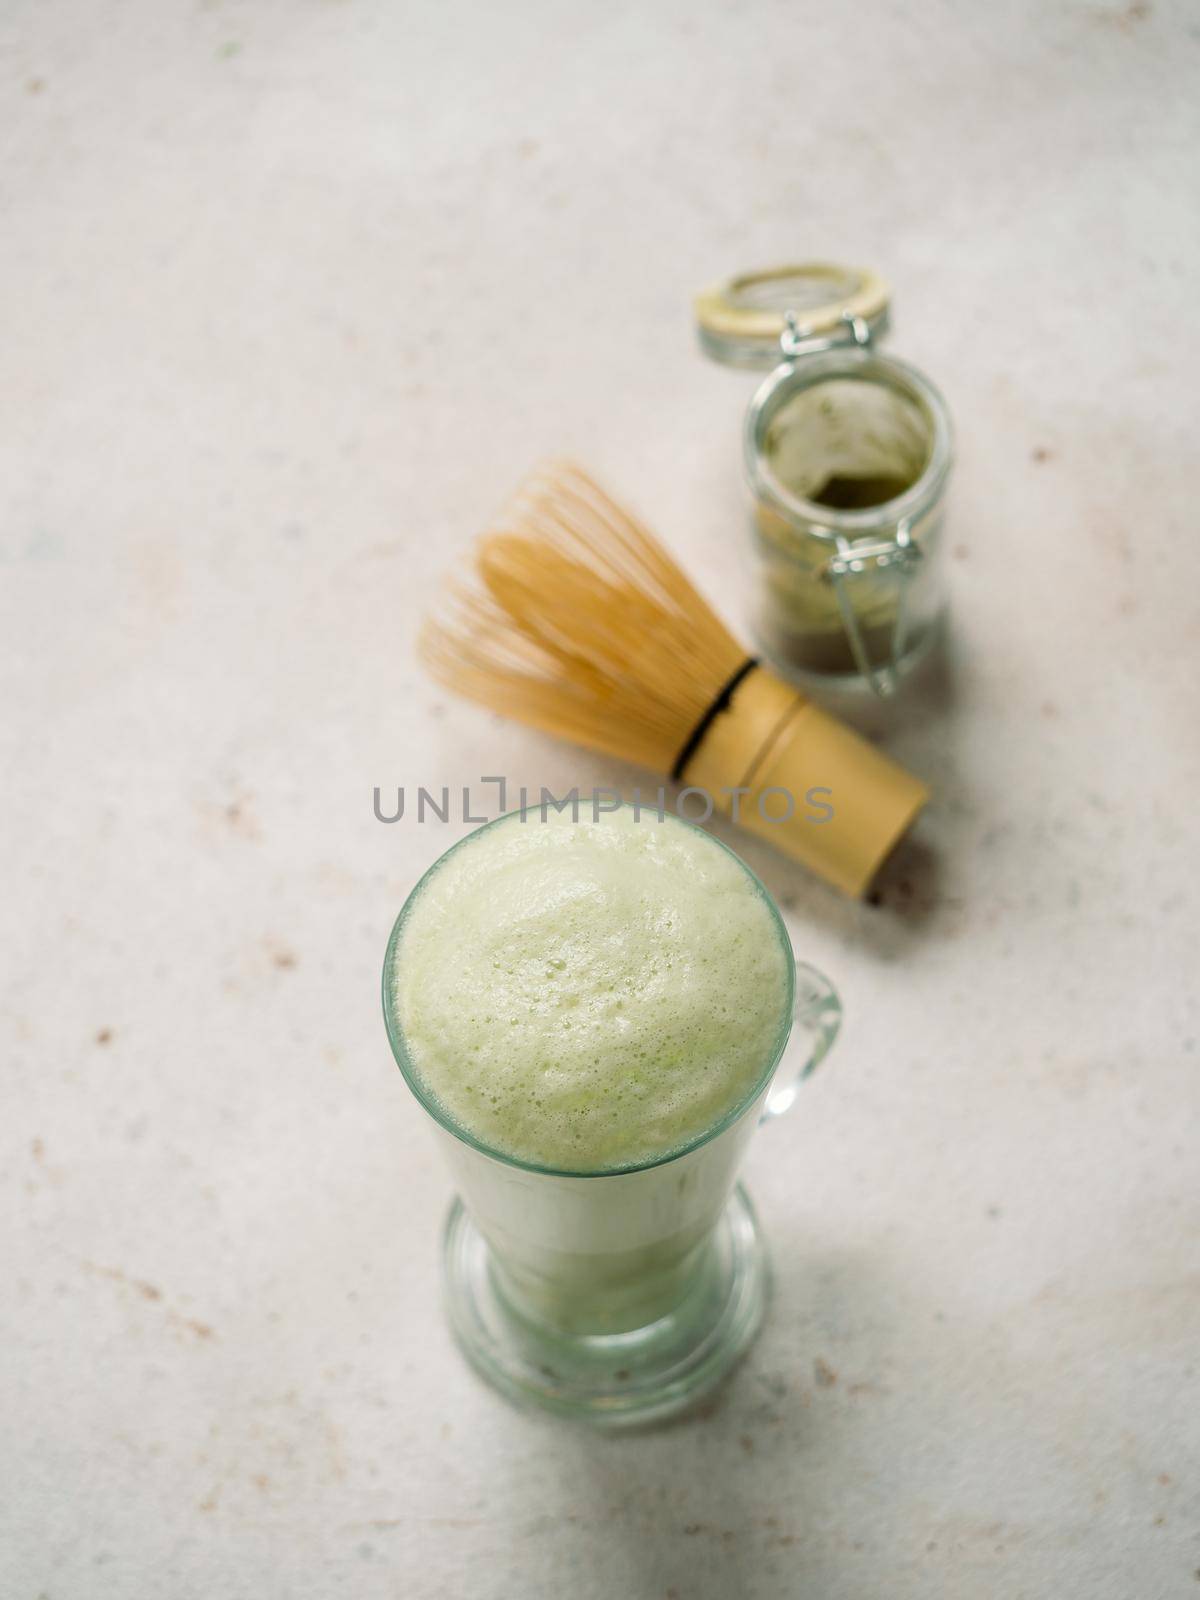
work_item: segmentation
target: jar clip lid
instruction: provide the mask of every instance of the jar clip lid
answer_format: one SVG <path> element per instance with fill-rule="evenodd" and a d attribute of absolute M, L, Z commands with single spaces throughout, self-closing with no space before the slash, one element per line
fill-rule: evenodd
<path fill-rule="evenodd" d="M 708 355 L 726 365 L 763 369 L 802 352 L 804 340 L 820 340 L 822 349 L 838 343 L 861 342 L 864 327 L 871 336 L 886 327 L 890 294 L 887 283 L 873 271 L 828 263 L 806 263 L 741 274 L 712 286 L 696 295 L 694 305 L 700 342 Z"/>

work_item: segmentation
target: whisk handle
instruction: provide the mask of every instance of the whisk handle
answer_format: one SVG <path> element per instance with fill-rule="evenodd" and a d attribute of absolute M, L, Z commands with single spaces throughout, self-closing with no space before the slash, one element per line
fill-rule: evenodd
<path fill-rule="evenodd" d="M 929 798 L 929 788 L 846 726 L 762 666 L 746 675 L 731 694 L 727 712 L 713 719 L 687 765 L 686 782 L 708 790 L 719 809 L 850 896 L 864 894 L 882 863 Z"/>
<path fill-rule="evenodd" d="M 746 677 L 759 666 L 758 658 L 749 657 L 739 667 L 720 690 L 695 726 L 682 746 L 670 772 L 672 781 L 680 781 L 690 761 L 702 742 L 715 719 L 729 709 L 734 695 Z"/>

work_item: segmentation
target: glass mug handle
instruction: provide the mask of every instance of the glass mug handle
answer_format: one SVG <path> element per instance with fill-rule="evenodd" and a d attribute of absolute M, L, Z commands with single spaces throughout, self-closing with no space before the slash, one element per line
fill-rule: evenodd
<path fill-rule="evenodd" d="M 838 995 L 829 980 L 808 964 L 797 962 L 796 967 L 794 1014 L 794 1027 L 802 1032 L 808 1043 L 808 1053 L 797 1065 L 793 1065 L 796 1055 L 803 1048 L 792 1035 L 765 1101 L 760 1122 L 772 1120 L 790 1109 L 795 1099 L 798 1087 L 821 1063 L 837 1038 L 841 1026 L 842 1010 Z"/>

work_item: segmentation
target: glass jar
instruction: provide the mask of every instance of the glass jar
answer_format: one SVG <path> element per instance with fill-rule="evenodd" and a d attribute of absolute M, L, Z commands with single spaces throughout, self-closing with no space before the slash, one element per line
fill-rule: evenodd
<path fill-rule="evenodd" d="M 888 290 L 876 275 L 837 266 L 809 265 L 741 276 L 697 297 L 697 314 L 702 345 L 717 360 L 736 366 L 774 366 L 751 400 L 744 427 L 744 454 L 759 572 L 755 627 L 760 645 L 773 666 L 794 679 L 862 685 L 885 697 L 933 642 L 946 599 L 941 531 L 944 497 L 953 461 L 949 411 L 935 386 L 919 370 L 875 348 L 887 324 Z"/>

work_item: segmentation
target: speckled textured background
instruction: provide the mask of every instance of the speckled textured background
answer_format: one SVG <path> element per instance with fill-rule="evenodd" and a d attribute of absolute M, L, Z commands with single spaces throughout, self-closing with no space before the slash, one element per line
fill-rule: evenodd
<path fill-rule="evenodd" d="M 2 1203 L 0 1594 L 6 1600 L 580 1596 L 1119 1599 L 1200 1596 L 1197 904 L 1200 572 L 1194 528 L 1199 19 L 1187 3 L 542 6 L 9 1 L 0 20 L 2 489 L 0 536 Z M 753 380 L 704 363 L 689 330 L 688 292 L 720 273 L 808 254 L 877 264 L 896 285 L 892 347 L 941 383 L 957 418 L 950 649 L 884 728 L 890 747 L 937 785 L 924 833 L 932 864 L 892 881 L 882 907 L 849 906 L 752 841 L 744 852 L 784 904 L 798 950 L 838 980 L 850 1020 L 831 1066 L 751 1152 L 750 1183 L 773 1243 L 777 1290 L 769 1327 L 740 1372 L 700 1418 L 636 1439 L 610 1440 L 509 1410 L 460 1365 L 438 1316 L 436 1246 L 449 1185 L 390 1059 L 377 1009 L 377 972 L 390 922 L 416 876 L 462 828 L 376 823 L 372 786 L 464 781 L 488 771 L 551 787 L 634 777 L 443 698 L 412 661 L 413 624 L 442 569 L 537 455 L 574 452 L 647 516 L 736 615 L 746 599 L 737 429 Z"/>

